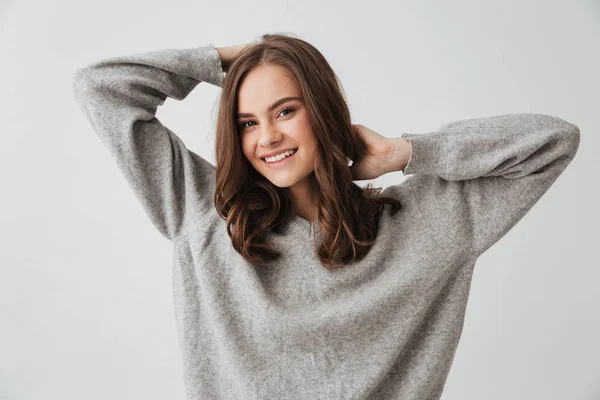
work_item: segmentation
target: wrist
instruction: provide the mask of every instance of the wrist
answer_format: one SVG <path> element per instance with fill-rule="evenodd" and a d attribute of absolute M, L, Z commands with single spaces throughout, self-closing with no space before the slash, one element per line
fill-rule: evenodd
<path fill-rule="evenodd" d="M 401 171 L 403 172 L 408 163 L 410 159 L 412 149 L 410 141 L 403 137 L 398 137 L 396 138 L 391 138 L 390 141 L 391 145 L 386 165 L 388 165 L 388 172 L 394 172 Z"/>
<path fill-rule="evenodd" d="M 233 61 L 240 51 L 244 49 L 248 45 L 244 43 L 245 44 L 241 44 L 219 47 L 215 47 L 220 57 L 223 71 L 226 72 Z"/>
<path fill-rule="evenodd" d="M 223 71 L 226 72 L 230 64 L 231 52 L 227 45 L 226 47 L 216 47 L 217 52 L 218 52 L 222 67 Z"/>

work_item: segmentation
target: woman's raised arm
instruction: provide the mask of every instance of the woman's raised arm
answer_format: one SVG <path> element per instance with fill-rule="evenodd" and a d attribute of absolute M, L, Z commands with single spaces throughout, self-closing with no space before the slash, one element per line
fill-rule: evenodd
<path fill-rule="evenodd" d="M 421 213 L 432 230 L 449 238 L 470 251 L 474 257 L 478 257 L 514 227 L 548 190 L 574 158 L 580 143 L 580 132 L 577 126 L 557 117 L 541 114 L 522 113 L 500 115 L 456 121 L 443 126 L 436 131 L 424 134 L 403 133 L 402 136 L 411 142 L 412 156 L 404 170 L 406 181 L 413 193 Z"/>
<path fill-rule="evenodd" d="M 202 81 L 222 88 L 224 73 L 219 53 L 211 43 L 200 47 L 184 49 L 170 49 L 117 57 L 102 60 L 76 70 L 73 76 L 73 89 L 76 100 L 87 117 L 92 127 L 117 162 L 118 166 L 155 227 L 168 239 L 174 240 L 185 234 L 185 227 L 191 218 L 197 218 L 199 214 L 208 213 L 212 207 L 215 176 L 214 166 L 186 148 L 181 139 L 155 117 L 158 106 L 162 105 L 168 97 L 181 101 Z M 188 204 L 198 205 L 191 211 Z"/>

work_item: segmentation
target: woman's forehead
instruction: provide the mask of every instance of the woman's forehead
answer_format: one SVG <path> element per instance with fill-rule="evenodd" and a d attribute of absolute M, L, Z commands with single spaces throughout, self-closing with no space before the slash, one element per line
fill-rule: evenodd
<path fill-rule="evenodd" d="M 243 114 L 250 114 L 261 111 L 270 111 L 270 108 L 274 103 L 283 98 L 302 98 L 302 94 L 299 87 L 295 81 L 283 67 L 275 66 L 261 66 L 250 72 L 244 79 L 239 88 L 237 95 L 237 101 L 238 113 Z"/>

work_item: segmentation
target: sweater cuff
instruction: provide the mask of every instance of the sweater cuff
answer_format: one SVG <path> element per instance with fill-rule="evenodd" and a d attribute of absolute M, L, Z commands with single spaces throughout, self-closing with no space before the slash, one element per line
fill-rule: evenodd
<path fill-rule="evenodd" d="M 402 137 L 406 139 L 409 143 L 410 149 L 410 154 L 409 159 L 407 163 L 403 169 L 400 171 L 404 174 L 410 163 L 412 158 L 412 143 L 408 135 L 410 134 L 402 133 L 401 136 Z"/>
<path fill-rule="evenodd" d="M 402 133 L 402 137 L 409 141 L 411 147 L 409 160 L 403 171 L 402 171 L 404 175 L 419 174 L 432 175 L 436 175 L 436 170 L 440 168 L 437 164 L 440 159 L 439 155 L 440 151 L 440 141 L 436 139 L 433 135 L 425 134 Z"/>
<path fill-rule="evenodd" d="M 209 63 L 209 73 L 203 81 L 222 88 L 224 81 L 224 72 L 222 68 L 222 64 L 219 53 L 213 43 L 209 43 L 200 48 L 204 51 L 205 56 L 205 60 Z"/>

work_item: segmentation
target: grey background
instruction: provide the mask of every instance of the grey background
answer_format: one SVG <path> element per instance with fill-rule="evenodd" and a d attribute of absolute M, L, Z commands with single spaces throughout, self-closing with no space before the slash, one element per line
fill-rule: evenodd
<path fill-rule="evenodd" d="M 172 245 L 152 227 L 113 161 L 74 102 L 70 81 L 75 68 L 102 58 L 165 48 L 187 48 L 213 42 L 217 47 L 251 41 L 268 32 L 293 32 L 318 47 L 336 70 L 348 95 L 354 123 L 361 123 L 391 138 L 404 132 L 427 133 L 450 121 L 517 112 L 552 114 L 575 124 L 581 129 L 581 144 L 575 160 L 523 220 L 479 259 L 474 275 L 464 330 L 442 399 L 446 400 L 483 399 L 600 399 L 600 305 L 598 245 L 599 204 L 600 8 L 597 1 L 371 1 L 352 4 L 342 1 L 113 1 L 39 1 L 0 2 L 2 141 L 0 147 L 0 265 L 0 399 L 184 399 L 184 390 L 172 310 L 171 285 Z M 214 163 L 213 149 L 219 88 L 202 83 L 182 103 L 169 99 L 156 115 L 194 151 Z M 404 180 L 402 173 L 391 173 L 371 182 L 384 187 Z"/>

